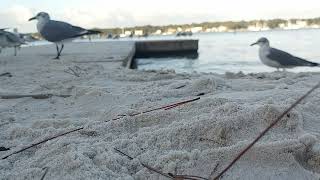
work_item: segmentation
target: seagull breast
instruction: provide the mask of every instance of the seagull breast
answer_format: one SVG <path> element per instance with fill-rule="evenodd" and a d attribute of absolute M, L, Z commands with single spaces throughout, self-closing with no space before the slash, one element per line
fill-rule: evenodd
<path fill-rule="evenodd" d="M 280 68 L 281 66 L 281 64 L 280 64 L 276 61 L 273 60 L 268 57 L 270 54 L 270 48 L 268 47 L 261 47 L 259 51 L 259 57 L 262 63 L 268 66 L 276 68 Z"/>

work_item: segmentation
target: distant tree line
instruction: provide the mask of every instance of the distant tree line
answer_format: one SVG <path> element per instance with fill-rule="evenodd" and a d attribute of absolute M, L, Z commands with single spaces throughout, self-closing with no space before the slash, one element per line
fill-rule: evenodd
<path fill-rule="evenodd" d="M 218 28 L 221 26 L 223 26 L 230 30 L 241 30 L 246 29 L 250 26 L 254 26 L 258 24 L 262 26 L 268 27 L 271 29 L 276 29 L 280 27 L 280 24 L 287 24 L 289 20 L 292 24 L 295 24 L 298 20 L 306 21 L 308 26 L 309 25 L 320 25 L 320 16 L 319 18 L 307 19 L 294 19 L 286 20 L 282 19 L 262 20 L 240 21 L 235 21 L 213 22 L 194 23 L 188 24 L 173 24 L 162 26 L 155 26 L 151 25 L 139 26 L 120 28 L 94 28 L 94 30 L 98 30 L 102 32 L 104 36 L 110 34 L 117 35 L 124 33 L 125 31 L 129 31 L 134 32 L 134 30 L 143 30 L 144 34 L 150 34 L 156 32 L 157 30 L 161 30 L 161 32 L 166 32 L 170 29 L 176 29 L 181 28 L 182 32 L 193 27 L 203 27 L 203 29 Z M 36 33 L 35 33 L 32 34 L 38 36 L 40 35 Z"/>

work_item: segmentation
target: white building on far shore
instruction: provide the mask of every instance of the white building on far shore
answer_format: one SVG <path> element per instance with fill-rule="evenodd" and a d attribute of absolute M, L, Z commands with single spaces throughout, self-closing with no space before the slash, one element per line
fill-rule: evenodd
<path fill-rule="evenodd" d="M 225 26 L 220 26 L 216 29 L 218 29 L 218 32 L 227 32 L 228 30 L 229 29 Z"/>
<path fill-rule="evenodd" d="M 135 30 L 134 33 L 134 35 L 138 36 L 142 36 L 143 34 L 143 30 Z"/>
<path fill-rule="evenodd" d="M 295 21 L 297 22 L 288 21 L 288 25 L 285 27 L 283 28 L 286 29 L 290 30 L 294 29 L 298 29 L 307 28 L 308 26 L 307 21 L 299 20 Z"/>
<path fill-rule="evenodd" d="M 157 30 L 155 31 L 157 32 L 152 33 L 156 35 L 161 35 L 162 33 L 163 32 L 159 29 Z"/>
<path fill-rule="evenodd" d="M 127 36 L 129 36 L 133 33 L 130 31 L 125 31 L 125 33 L 123 33 Z"/>
<path fill-rule="evenodd" d="M 197 33 L 202 32 L 203 28 L 204 27 L 194 27 L 189 30 L 193 33 Z"/>
<path fill-rule="evenodd" d="M 248 27 L 248 31 L 260 31 L 261 29 L 262 28 L 255 25 L 251 25 L 249 26 Z"/>

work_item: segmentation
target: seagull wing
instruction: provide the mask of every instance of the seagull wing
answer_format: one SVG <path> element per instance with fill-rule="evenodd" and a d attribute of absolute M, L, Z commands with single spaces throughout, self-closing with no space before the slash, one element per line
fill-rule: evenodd
<path fill-rule="evenodd" d="M 46 23 L 40 32 L 43 37 L 47 40 L 53 42 L 57 42 L 68 39 L 75 38 L 81 36 L 82 36 L 88 33 L 88 30 L 85 29 L 80 27 L 74 26 L 65 22 L 57 21 L 50 20 L 50 21 Z"/>
<path fill-rule="evenodd" d="M 269 59 L 275 61 L 284 66 L 318 66 L 318 64 L 316 63 L 311 62 L 306 60 L 292 55 L 288 53 L 278 49 L 272 48 L 270 48 L 270 51 L 268 55 L 267 56 Z"/>
<path fill-rule="evenodd" d="M 8 32 L 6 32 L 6 36 L 9 42 L 14 43 L 20 44 L 24 44 L 26 43 L 22 40 L 24 39 L 22 39 L 15 34 Z"/>

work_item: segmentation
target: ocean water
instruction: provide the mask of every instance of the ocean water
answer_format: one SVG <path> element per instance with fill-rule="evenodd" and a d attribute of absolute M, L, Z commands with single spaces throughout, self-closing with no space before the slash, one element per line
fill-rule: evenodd
<path fill-rule="evenodd" d="M 153 69 L 173 69 L 177 72 L 210 72 L 222 74 L 226 72 L 237 72 L 241 71 L 245 73 L 260 72 L 271 72 L 276 70 L 276 69 L 268 67 L 262 64 L 258 56 L 258 46 L 251 47 L 250 44 L 257 41 L 260 37 L 266 37 L 270 40 L 271 46 L 288 52 L 296 56 L 320 63 L 320 29 L 305 29 L 301 30 L 286 30 L 255 32 L 220 33 L 206 33 L 196 34 L 191 37 L 186 38 L 199 39 L 199 56 L 197 59 L 177 58 L 158 58 L 138 59 L 138 69 L 150 70 Z M 320 71 L 320 67 L 308 68 L 310 67 L 300 67 L 298 68 L 288 69 L 288 71 L 296 72 L 313 71 L 318 72 Z M 168 36 L 161 37 L 150 37 L 156 39 L 181 39 L 180 37 Z"/>

